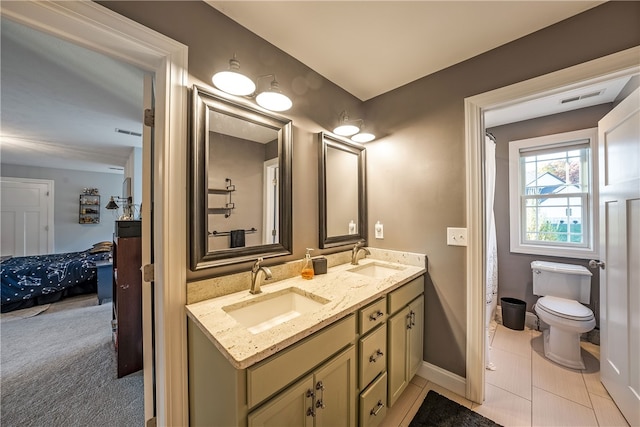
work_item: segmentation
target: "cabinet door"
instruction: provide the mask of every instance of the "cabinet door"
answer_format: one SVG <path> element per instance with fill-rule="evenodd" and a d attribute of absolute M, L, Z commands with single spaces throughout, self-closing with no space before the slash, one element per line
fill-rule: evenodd
<path fill-rule="evenodd" d="M 304 379 L 293 386 L 287 389 L 275 397 L 259 409 L 255 411 L 248 416 L 248 427 L 281 427 L 290 426 L 313 427 L 313 413 L 317 409 L 313 408 L 314 398 L 314 385 L 313 376 L 309 375 Z"/>
<path fill-rule="evenodd" d="M 356 425 L 356 355 L 355 346 L 352 345 L 345 351 L 317 370 L 314 376 L 315 380 L 316 406 L 315 404 L 316 420 L 315 427 L 338 427 L 343 426 L 348 427 Z"/>
<path fill-rule="evenodd" d="M 408 383 L 408 357 L 407 353 L 408 345 L 408 331 L 411 319 L 410 312 L 410 308 L 407 306 L 389 319 L 387 328 L 388 330 L 388 343 L 387 347 L 388 361 L 387 365 L 388 381 L 388 401 L 389 407 L 392 407 Z"/>
<path fill-rule="evenodd" d="M 409 307 L 410 309 L 411 327 L 408 331 L 409 335 L 409 371 L 408 380 L 410 381 L 417 372 L 423 361 L 424 320 L 424 296 L 422 295 L 411 303 Z"/>

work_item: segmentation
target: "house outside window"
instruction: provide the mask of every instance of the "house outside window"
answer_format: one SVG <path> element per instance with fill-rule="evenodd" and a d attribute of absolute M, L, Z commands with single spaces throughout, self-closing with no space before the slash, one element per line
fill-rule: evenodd
<path fill-rule="evenodd" d="M 509 142 L 510 240 L 511 252 L 575 258 L 589 258 L 597 255 L 597 144 L 597 128 L 583 130 Z"/>

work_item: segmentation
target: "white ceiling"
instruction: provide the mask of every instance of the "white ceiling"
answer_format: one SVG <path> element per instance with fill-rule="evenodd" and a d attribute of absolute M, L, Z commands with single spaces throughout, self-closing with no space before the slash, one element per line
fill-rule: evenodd
<path fill-rule="evenodd" d="M 141 137 L 118 133 L 116 129 L 142 133 L 142 94 L 143 72 L 136 68 L 13 22 L 3 18 L 0 26 L 1 38 L 0 103 L 1 109 L 0 136 L 2 163 L 104 172 L 121 173 L 133 147 L 141 147 Z"/>
<path fill-rule="evenodd" d="M 204 0 L 210 5 L 360 99 L 364 101 L 379 95 L 551 25 L 603 3 L 603 1 L 275 1 L 228 1 Z"/>
<path fill-rule="evenodd" d="M 480 1 L 252 1 L 207 1 L 211 5 L 362 100 L 366 100 L 598 5 L 601 1 Z M 141 146 L 141 137 L 116 133 L 116 128 L 141 133 L 142 89 L 143 71 L 4 19 L 1 24 L 2 52 L 0 89 L 1 113 L 0 140 L 2 163 L 121 173 L 132 148 Z M 532 117 L 509 116 L 510 122 Z M 574 108 L 586 106 L 573 103 Z"/>

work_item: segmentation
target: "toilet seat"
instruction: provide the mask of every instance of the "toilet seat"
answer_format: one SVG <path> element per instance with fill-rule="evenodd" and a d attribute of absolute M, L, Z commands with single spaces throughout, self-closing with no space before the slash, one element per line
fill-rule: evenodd
<path fill-rule="evenodd" d="M 593 313 L 589 308 L 574 300 L 551 296 L 546 296 L 538 299 L 536 303 L 537 308 L 551 315 L 568 320 L 581 321 L 588 321 L 594 319 Z"/>

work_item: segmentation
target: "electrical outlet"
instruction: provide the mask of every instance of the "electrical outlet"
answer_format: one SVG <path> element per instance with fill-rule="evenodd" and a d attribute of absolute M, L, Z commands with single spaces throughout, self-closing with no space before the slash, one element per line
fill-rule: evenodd
<path fill-rule="evenodd" d="M 382 225 L 379 220 L 374 226 L 375 236 L 376 239 L 383 239 L 384 237 L 383 223 Z"/>
<path fill-rule="evenodd" d="M 467 246 L 467 228 L 459 228 L 447 227 L 447 245 L 462 246 Z"/>

